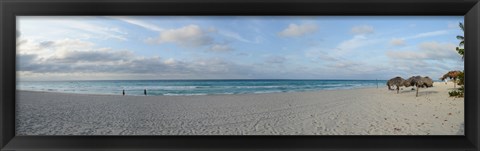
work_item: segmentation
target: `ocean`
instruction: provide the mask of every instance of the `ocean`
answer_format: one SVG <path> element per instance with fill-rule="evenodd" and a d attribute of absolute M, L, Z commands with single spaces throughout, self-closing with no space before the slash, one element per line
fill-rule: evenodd
<path fill-rule="evenodd" d="M 387 80 L 264 80 L 260 80 L 106 80 L 84 81 L 17 81 L 17 90 L 43 91 L 52 92 L 74 93 L 87 94 L 105 94 L 122 95 L 122 91 L 125 90 L 126 95 L 131 95 L 140 96 L 144 95 L 144 89 L 147 89 L 147 95 L 159 96 L 162 95 L 203 95 L 226 94 L 243 94 L 266 93 L 291 92 L 301 92 L 310 91 L 329 90 L 348 89 L 374 87 L 384 87 Z"/>

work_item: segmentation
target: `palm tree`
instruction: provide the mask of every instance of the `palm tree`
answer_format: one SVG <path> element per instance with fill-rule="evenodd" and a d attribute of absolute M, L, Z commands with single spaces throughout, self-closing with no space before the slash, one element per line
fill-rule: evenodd
<path fill-rule="evenodd" d="M 460 47 L 456 47 L 457 52 L 462 56 L 462 59 L 464 59 L 464 50 L 465 52 L 464 48 L 459 48 L 462 47 L 463 47 L 465 43 L 464 38 L 464 36 L 459 35 L 458 34 L 456 38 L 459 40 L 460 40 L 459 46 Z M 459 26 L 462 30 L 464 33 L 464 27 L 463 22 L 462 24 L 460 21 Z"/>

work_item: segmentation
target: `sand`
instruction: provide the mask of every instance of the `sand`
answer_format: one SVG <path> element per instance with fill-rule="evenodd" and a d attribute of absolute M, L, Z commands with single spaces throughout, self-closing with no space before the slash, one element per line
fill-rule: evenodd
<path fill-rule="evenodd" d="M 131 96 L 76 94 L 23 91 L 17 91 L 16 135 L 464 135 L 464 99 L 449 97 L 447 92 L 453 89 L 453 83 L 446 84 L 442 83 L 434 83 L 434 87 L 420 90 L 419 97 L 415 97 L 415 92 L 409 88 L 402 90 L 399 95 L 394 91 L 389 91 L 386 87 L 343 90 L 329 90 L 313 92 L 301 92 L 257 94 L 192 96 Z"/>

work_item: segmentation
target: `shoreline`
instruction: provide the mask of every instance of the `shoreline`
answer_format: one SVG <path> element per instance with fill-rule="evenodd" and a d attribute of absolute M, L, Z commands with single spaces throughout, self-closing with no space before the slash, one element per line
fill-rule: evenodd
<path fill-rule="evenodd" d="M 225 93 L 221 94 L 210 94 L 190 95 L 180 95 L 182 94 L 176 95 L 146 95 L 149 96 L 206 96 L 225 95 L 244 95 L 263 94 L 268 94 L 287 93 L 295 93 L 314 92 L 331 91 L 346 90 L 365 89 L 377 89 L 376 86 L 372 86 L 374 87 L 358 87 L 352 88 L 332 89 L 314 90 L 298 91 L 294 91 L 276 92 L 256 93 L 245 93 L 229 94 Z M 120 92 L 118 95 L 114 94 L 110 94 L 104 93 L 105 94 L 95 93 L 76 93 L 61 91 L 52 91 L 32 90 L 26 90 L 16 89 L 17 92 L 32 92 L 51 93 L 70 94 L 90 95 L 99 95 L 104 96 L 102 95 L 113 96 L 123 96 Z M 378 89 L 383 89 L 387 87 L 387 86 L 382 85 L 382 86 L 379 85 Z M 145 95 L 124 95 L 127 96 L 138 96 L 145 97 Z"/>
<path fill-rule="evenodd" d="M 140 97 L 128 95 L 104 95 L 29 91 L 17 90 L 16 135 L 23 135 L 464 135 L 464 123 L 463 98 L 456 98 L 448 97 L 448 92 L 453 86 L 452 82 L 446 85 L 442 82 L 435 82 L 432 88 L 420 88 L 419 97 L 415 97 L 415 92 L 408 89 L 401 90 L 399 95 L 394 91 L 387 90 L 386 86 L 377 88 L 363 88 L 339 90 L 327 90 L 303 92 L 248 94 L 203 95 L 195 96 L 146 96 Z"/>
<path fill-rule="evenodd" d="M 176 81 L 163 81 L 159 80 L 150 82 L 146 81 L 137 81 L 115 80 L 107 82 L 87 81 L 66 82 L 62 81 L 58 82 L 23 82 L 17 83 L 17 90 L 23 90 L 49 92 L 87 94 L 101 94 L 116 95 L 121 94 L 124 89 L 127 95 L 144 96 L 143 92 L 146 88 L 148 95 L 163 96 L 182 96 L 232 94 L 258 94 L 269 93 L 302 92 L 330 90 L 354 89 L 361 88 L 373 88 L 378 85 L 382 87 L 386 81 L 366 80 L 285 80 L 264 80 L 256 79 L 254 80 L 204 80 L 190 81 L 186 80 Z"/>

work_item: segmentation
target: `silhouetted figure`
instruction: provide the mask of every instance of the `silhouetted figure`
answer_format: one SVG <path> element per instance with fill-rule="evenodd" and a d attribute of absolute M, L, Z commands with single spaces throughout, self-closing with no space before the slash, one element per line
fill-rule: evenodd
<path fill-rule="evenodd" d="M 122 94 L 123 92 L 123 97 L 125 94 L 125 90 L 123 90 Z"/>
<path fill-rule="evenodd" d="M 147 93 L 146 89 L 144 89 L 144 90 L 144 94 L 146 97 Z"/>

